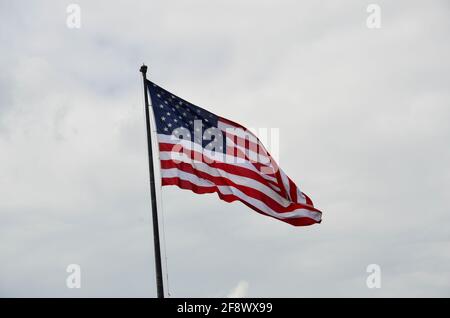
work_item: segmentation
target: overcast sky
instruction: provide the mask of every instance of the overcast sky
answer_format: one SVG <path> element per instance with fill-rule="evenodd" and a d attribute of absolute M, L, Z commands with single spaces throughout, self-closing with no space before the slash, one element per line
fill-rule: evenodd
<path fill-rule="evenodd" d="M 123 296 L 152 297 L 156 296 L 142 84 L 139 68 L 143 61 L 149 65 L 149 78 L 186 100 L 249 127 L 280 128 L 280 165 L 323 212 L 323 223 L 308 227 L 296 227 L 255 213 L 242 204 L 221 202 L 215 194 L 199 195 L 173 187 L 164 187 L 161 193 L 170 295 L 177 297 L 220 297 L 228 295 L 258 297 L 368 296 L 450 296 L 450 89 L 450 6 L 448 1 L 245 1 L 77 1 L 81 9 L 81 29 L 69 29 L 66 24 L 68 1 L 0 1 L 0 296 L 74 297 Z M 381 8 L 381 29 L 369 29 L 366 24 L 368 4 L 377 3 Z M 66 288 L 67 265 L 81 265 L 81 289 Z M 381 289 L 369 289 L 366 284 L 368 264 L 381 266 Z"/>

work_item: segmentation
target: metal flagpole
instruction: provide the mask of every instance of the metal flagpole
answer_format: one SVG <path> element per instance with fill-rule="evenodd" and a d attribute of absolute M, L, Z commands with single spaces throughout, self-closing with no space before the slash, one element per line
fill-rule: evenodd
<path fill-rule="evenodd" d="M 142 72 L 144 87 L 145 104 L 146 126 L 147 133 L 148 155 L 149 168 L 150 180 L 150 188 L 151 200 L 152 212 L 153 230 L 154 242 L 155 264 L 157 295 L 158 298 L 164 298 L 163 277 L 162 273 L 161 256 L 159 233 L 159 229 L 157 209 L 156 192 L 155 187 L 154 168 L 153 161 L 152 142 L 150 125 L 149 104 L 147 85 L 147 79 L 146 75 L 147 71 L 147 67 L 144 63 L 140 69 L 141 74 Z"/>

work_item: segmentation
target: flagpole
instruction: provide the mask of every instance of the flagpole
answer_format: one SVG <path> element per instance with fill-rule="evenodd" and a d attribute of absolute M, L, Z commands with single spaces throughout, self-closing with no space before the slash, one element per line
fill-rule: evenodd
<path fill-rule="evenodd" d="M 154 170 L 153 159 L 152 142 L 150 125 L 149 104 L 147 85 L 147 76 L 146 78 L 147 71 L 147 67 L 144 63 L 140 69 L 141 74 L 142 72 L 144 87 L 145 105 L 146 125 L 147 135 L 148 155 L 150 182 L 151 205 L 152 209 L 153 232 L 154 242 L 155 266 L 156 279 L 157 295 L 158 298 L 164 298 L 163 277 L 162 273 L 161 254 L 159 234 L 159 226 L 158 221 L 157 206 L 155 185 Z"/>

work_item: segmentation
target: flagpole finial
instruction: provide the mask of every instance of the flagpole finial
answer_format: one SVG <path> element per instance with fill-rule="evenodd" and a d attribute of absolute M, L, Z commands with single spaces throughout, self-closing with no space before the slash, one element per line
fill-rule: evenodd
<path fill-rule="evenodd" d="M 144 63 L 140 68 L 140 72 L 144 74 L 144 76 L 147 72 L 147 67 Z"/>

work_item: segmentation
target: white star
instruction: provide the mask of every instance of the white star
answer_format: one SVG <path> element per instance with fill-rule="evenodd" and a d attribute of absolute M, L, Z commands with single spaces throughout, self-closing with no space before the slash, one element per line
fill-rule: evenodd
<path fill-rule="evenodd" d="M 166 100 L 163 102 L 166 104 L 168 104 L 168 101 Z"/>
<path fill-rule="evenodd" d="M 169 116 L 171 115 L 170 112 L 165 113 Z"/>
<path fill-rule="evenodd" d="M 164 131 L 168 131 L 168 128 L 166 127 L 164 127 Z"/>
<path fill-rule="evenodd" d="M 156 94 L 158 95 L 156 96 L 160 98 L 162 96 L 160 94 Z"/>
<path fill-rule="evenodd" d="M 160 108 L 164 108 L 164 107 L 161 103 L 159 106 Z"/>
<path fill-rule="evenodd" d="M 172 124 L 170 123 L 169 122 L 168 127 L 172 127 Z"/>
<path fill-rule="evenodd" d="M 162 121 L 165 121 L 166 118 L 163 116 L 161 118 Z"/>
<path fill-rule="evenodd" d="M 174 119 L 174 122 L 177 123 L 179 121 L 176 119 Z"/>

